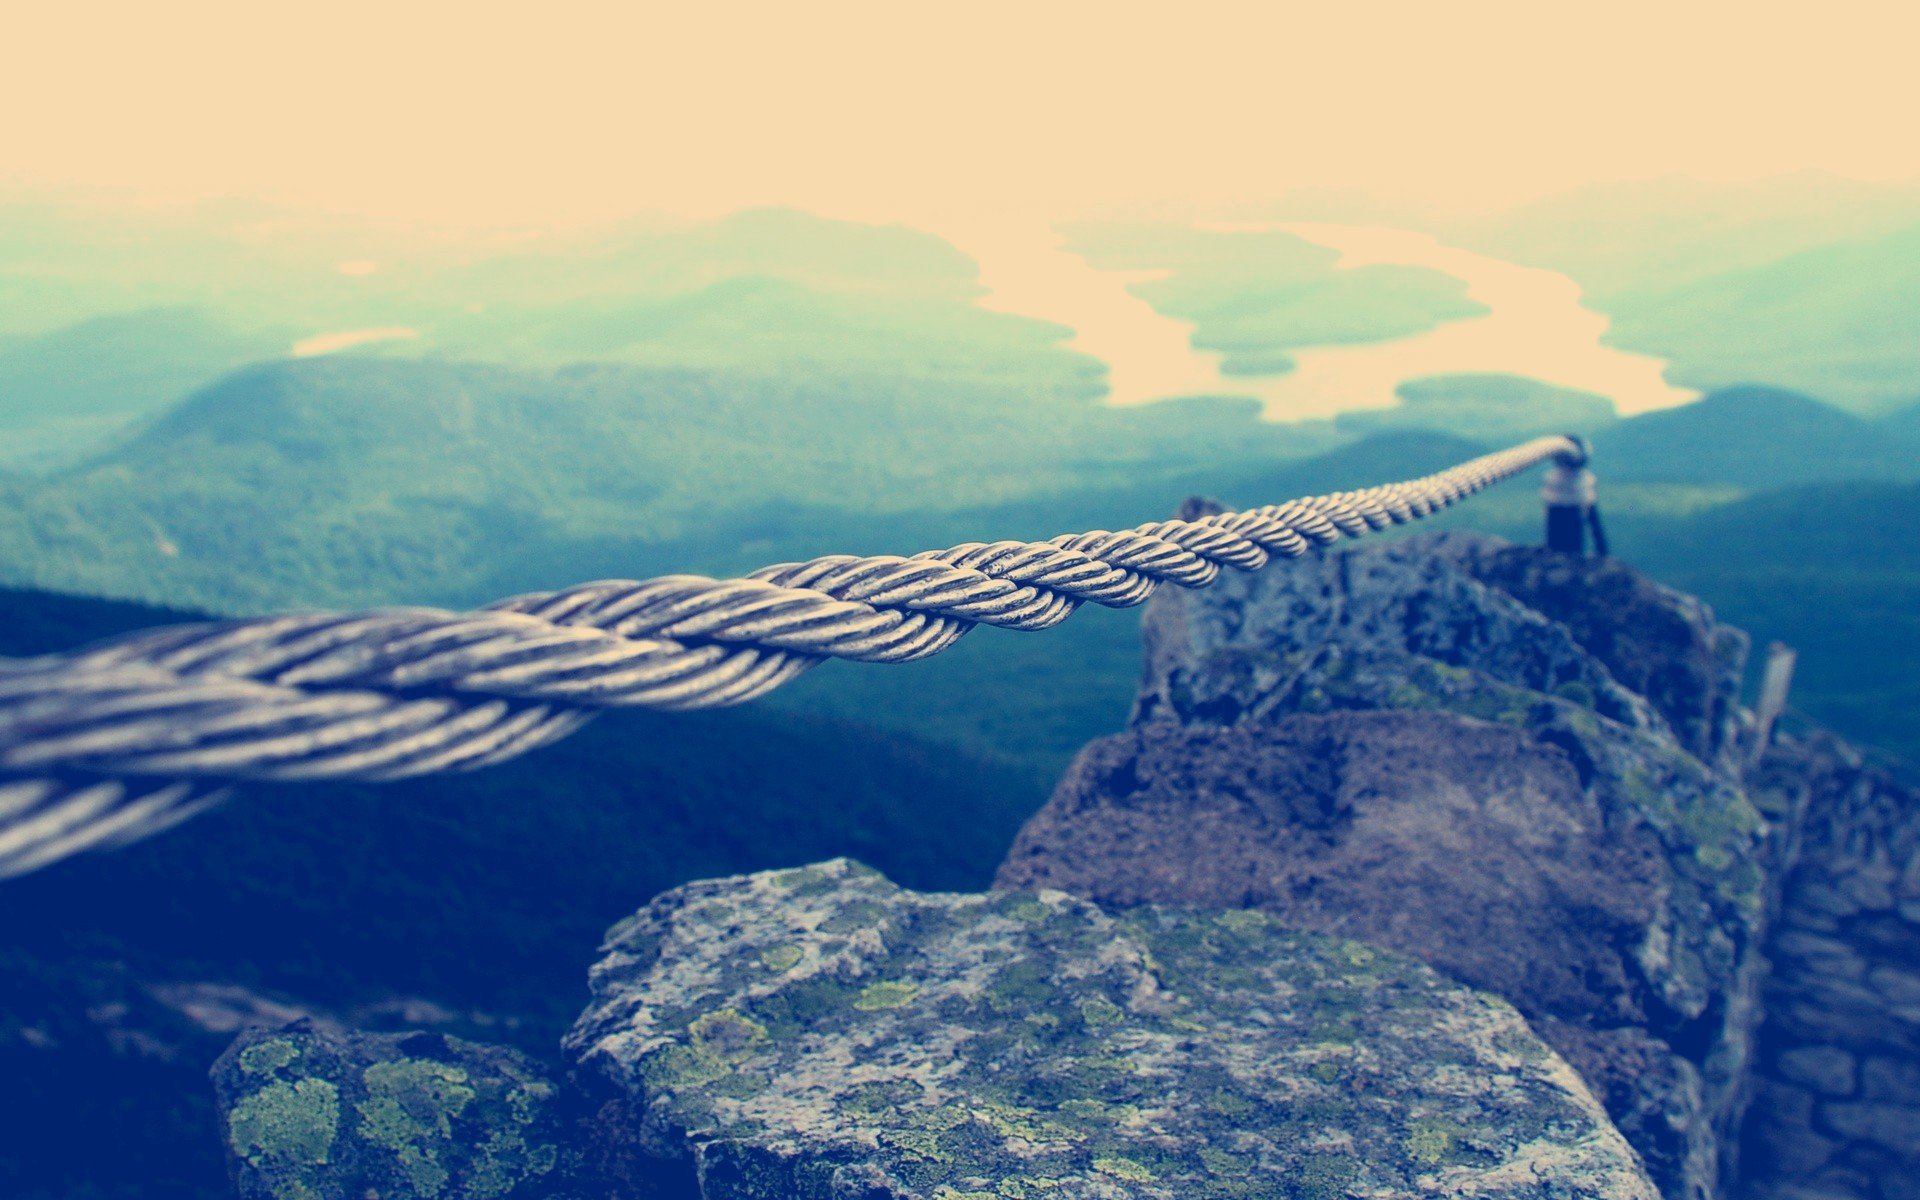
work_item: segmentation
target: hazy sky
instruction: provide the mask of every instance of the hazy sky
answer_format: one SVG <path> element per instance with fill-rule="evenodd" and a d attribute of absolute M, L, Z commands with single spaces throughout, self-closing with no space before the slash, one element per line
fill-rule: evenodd
<path fill-rule="evenodd" d="M 1361 187 L 1443 205 L 1486 206 L 1597 181 L 1680 173 L 1724 180 L 1816 167 L 1867 179 L 1920 177 L 1920 74 L 1913 65 L 1920 7 L 1905 3 L 1795 5 L 1652 3 L 1177 4 L 953 3 L 601 4 L 209 3 L 16 5 L 0 54 L 0 182 L 111 187 L 166 199 L 237 195 L 390 216 L 464 222 L 569 222 L 650 210 L 705 214 L 760 203 L 788 203 L 847 217 L 895 218 L 1016 208 L 1060 215 L 1143 204 L 1253 202 L 1300 187 Z"/>

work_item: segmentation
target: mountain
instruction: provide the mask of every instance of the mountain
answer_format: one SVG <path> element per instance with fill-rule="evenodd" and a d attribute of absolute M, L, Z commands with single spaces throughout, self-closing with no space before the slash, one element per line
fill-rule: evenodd
<path fill-rule="evenodd" d="M 1911 401 L 1920 375 L 1920 220 L 1889 234 L 1818 246 L 1769 263 L 1729 271 L 1668 289 L 1637 291 L 1606 306 L 1614 321 L 1608 341 L 1672 360 L 1671 379 L 1707 389 L 1757 377 L 1791 388 L 1815 391 L 1852 410 L 1874 414 Z"/>
<path fill-rule="evenodd" d="M 1920 478 L 1920 440 L 1899 427 L 1869 421 L 1789 390 L 1749 385 L 1715 391 L 1693 404 L 1640 415 L 1598 432 L 1593 438 L 1596 471 L 1608 480 L 1680 483 L 1724 483 L 1750 487 L 1771 487 L 1824 480 Z"/>
<path fill-rule="evenodd" d="M 1602 308 L 1612 312 L 1614 301 L 1640 294 L 1663 292 L 1731 272 L 1763 266 L 1824 245 L 1886 235 L 1920 220 L 1920 190 L 1909 185 L 1864 183 L 1817 171 L 1747 182 L 1721 183 L 1673 177 L 1594 186 L 1537 200 L 1505 212 L 1443 223 L 1438 230 L 1448 240 L 1521 263 L 1556 269 L 1572 276 Z"/>
<path fill-rule="evenodd" d="M 156 309 L 97 317 L 0 347 L 0 466 L 57 464 L 104 440 L 131 421 L 158 410 L 247 362 L 284 353 L 292 335 L 267 331 L 242 334 L 195 308 Z"/>
<path fill-rule="evenodd" d="M 856 511 L 943 510 L 1175 470 L 1195 462 L 1286 454 L 1289 431 L 1255 422 L 1251 404 L 1200 400 L 1167 410 L 1103 408 L 1072 387 L 1054 390 L 881 375 L 770 376 L 601 365 L 551 370 L 340 355 L 252 366 L 188 397 L 132 437 L 82 465 L 38 479 L 0 479 L 0 581 L 241 611 L 268 606 L 483 602 L 491 589 L 551 586 L 558 582 L 541 550 L 607 538 L 644 546 L 704 532 L 736 512 L 814 504 Z M 623 573 L 647 570 L 646 555 Z"/>
<path fill-rule="evenodd" d="M 292 331 L 280 346 L 307 336 L 382 327 L 404 327 L 416 334 L 400 353 L 542 367 L 606 360 L 707 368 L 774 370 L 823 359 L 843 370 L 885 369 L 973 378 L 1015 375 L 1037 385 L 1100 388 L 1101 364 L 1058 346 L 1069 332 L 1050 323 L 977 309 L 978 267 L 939 236 L 901 226 L 864 225 L 781 209 L 751 209 L 706 222 L 651 220 L 567 234 L 395 227 L 246 205 L 125 211 L 0 201 L 0 252 L 12 269 L 0 303 L 0 336 L 37 336 L 94 319 L 190 305 L 234 329 Z"/>
<path fill-rule="evenodd" d="M 1722 617 L 1766 640 L 1781 639 L 1800 650 L 1792 698 L 1794 707 L 1856 739 L 1920 764 L 1920 485 L 1860 482 L 1809 484 L 1763 492 L 1679 518 L 1612 521 L 1617 551 L 1665 583 L 1703 596 Z"/>
<path fill-rule="evenodd" d="M 1920 436 L 1920 403 L 1916 403 L 1895 410 L 1881 419 L 1884 428 L 1894 431 L 1895 435 L 1901 437 Z"/>
<path fill-rule="evenodd" d="M 1201 400 L 1113 410 L 1075 398 L 862 377 L 801 386 L 777 380 L 611 366 L 552 371 L 348 356 L 254 367 L 188 399 L 118 451 L 48 479 L 0 481 L 0 580 L 244 612 L 277 607 L 425 603 L 464 605 L 583 579 L 691 572 L 725 575 L 824 553 L 901 553 L 993 537 L 1044 538 L 1071 529 L 1124 528 L 1168 514 L 1190 493 L 1253 504 L 1425 474 L 1485 451 L 1488 444 L 1433 430 L 1396 429 L 1347 443 L 1332 425 L 1262 426 L 1247 405 Z M 1830 643 L 1849 611 L 1880 611 L 1904 593 L 1897 573 L 1851 582 L 1878 525 L 1855 518 L 1830 532 L 1833 574 L 1804 576 L 1804 610 L 1750 611 L 1747 578 L 1713 574 L 1733 551 L 1720 532 L 1690 520 L 1729 502 L 1798 481 L 1916 477 L 1912 444 L 1896 422 L 1870 423 L 1794 393 L 1737 388 L 1679 409 L 1625 419 L 1596 434 L 1596 468 L 1617 551 L 1632 562 L 1684 548 L 1658 565 L 1765 637 Z M 836 664 L 775 695 L 770 704 L 839 715 L 1008 757 L 1045 774 L 1118 717 L 1131 679 L 1134 613 L 1091 608 L 1045 635 L 983 631 L 937 659 L 891 671 Z M 1916 707 L 1885 687 L 1864 652 L 1837 650 L 1807 679 L 1806 702 L 1847 733 L 1913 753 L 1901 723 Z M 1428 524 L 1486 529 L 1529 542 L 1538 536 L 1539 504 L 1528 484 L 1500 488 Z"/>
<path fill-rule="evenodd" d="M 1335 416 L 1333 425 L 1342 432 L 1361 435 L 1376 431 L 1403 428 L 1442 431 L 1491 444 L 1508 442 L 1548 433 L 1591 433 L 1614 423 L 1618 418 L 1613 402 L 1605 397 L 1515 376 L 1476 374 L 1460 374 L 1410 380 L 1395 389 L 1401 402 L 1393 408 L 1351 411 Z"/>
<path fill-rule="evenodd" d="M 750 210 L 707 222 L 642 222 L 569 234 L 400 228 L 245 206 L 117 211 L 0 201 L 0 259 L 9 265 L 0 300 L 0 429 L 9 433 L 0 463 L 65 464 L 79 451 L 99 451 L 136 418 L 250 360 L 337 352 L 486 363 L 546 371 L 586 361 L 833 383 L 865 375 L 1092 400 L 1105 392 L 1104 364 L 1063 346 L 1071 331 L 1050 322 L 982 309 L 977 264 L 939 236 L 906 228 L 829 220 L 790 210 Z"/>
<path fill-rule="evenodd" d="M 1607 342 L 1670 360 L 1669 379 L 1709 391 L 1754 379 L 1820 396 L 1851 411 L 1872 415 L 1914 398 L 1920 363 L 1920 191 L 1910 183 L 1862 183 L 1812 171 L 1731 185 L 1674 178 L 1602 186 L 1541 200 L 1498 215 L 1443 223 L 1441 237 L 1516 262 L 1563 271 L 1580 284 L 1589 304 L 1613 318 Z"/>

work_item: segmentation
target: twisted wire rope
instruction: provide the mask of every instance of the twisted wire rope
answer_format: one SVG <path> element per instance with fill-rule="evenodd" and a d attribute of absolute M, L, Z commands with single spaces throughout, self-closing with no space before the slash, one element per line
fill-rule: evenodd
<path fill-rule="evenodd" d="M 1418 479 L 1123 530 L 1064 534 L 1044 542 L 970 543 L 905 557 L 834 555 L 762 568 L 735 580 L 682 576 L 596 582 L 510 598 L 465 614 L 431 609 L 287 615 L 189 624 L 136 633 L 62 655 L 0 662 L 0 878 L 23 873 L 78 852 L 124 844 L 173 825 L 219 801 L 231 781 L 384 780 L 486 767 L 565 737 L 602 708 L 698 709 L 738 704 L 765 694 L 828 658 L 893 664 L 930 657 L 981 624 L 1020 630 L 1049 629 L 1088 601 L 1115 608 L 1140 604 L 1162 583 L 1204 588 L 1226 567 L 1243 570 L 1426 516 L 1550 459 L 1577 466 L 1586 456 L 1578 440 L 1542 437 Z"/>

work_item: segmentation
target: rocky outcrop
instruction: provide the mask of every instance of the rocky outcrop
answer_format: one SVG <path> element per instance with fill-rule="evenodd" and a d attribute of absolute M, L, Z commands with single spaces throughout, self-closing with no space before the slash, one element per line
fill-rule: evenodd
<path fill-rule="evenodd" d="M 1757 1087 L 1748 1126 L 1747 1171 L 1751 1195 L 1764 1200 L 1920 1200 L 1920 795 L 1836 739 L 1818 734 L 1788 740 L 1768 755 L 1754 782 L 1754 794 L 1785 833 L 1787 866 L 1775 933 L 1768 944 L 1772 965 L 1756 1064 Z"/>
<path fill-rule="evenodd" d="M 1004 887 L 1055 887 L 1105 903 L 1249 905 L 1274 912 L 1285 925 L 1346 936 L 1420 957 L 1464 982 L 1509 998 L 1589 1082 L 1670 1198 L 1723 1195 L 1733 1175 L 1756 1004 L 1768 849 L 1762 821 L 1733 773 L 1745 715 L 1733 703 L 1747 642 L 1699 605 L 1610 563 L 1586 563 L 1470 536 L 1438 535 L 1299 560 L 1200 592 L 1161 592 L 1143 622 L 1147 664 L 1130 731 L 1089 746 L 1015 844 L 999 874 Z"/>
<path fill-rule="evenodd" d="M 245 1198 L 623 1196 L 639 1200 L 1130 1200 L 1137 1197 L 1629 1197 L 1640 1200 L 1920 1200 L 1920 796 L 1823 733 L 1785 737 L 1751 773 L 1752 718 L 1737 703 L 1748 640 L 1702 607 L 1623 568 L 1445 535 L 1322 556 L 1153 601 L 1144 626 L 1148 665 L 1129 730 L 1088 745 L 1004 861 L 994 894 L 915 894 L 850 861 L 692 884 L 662 895 L 610 934 L 559 1080 L 512 1051 L 433 1035 L 360 1034 L 324 1014 L 272 1032 L 246 1032 L 215 1068 L 227 1152 Z M 141 995 L 203 1031 L 238 1029 L 294 1010 L 235 985 L 167 984 Z M 391 1018 L 452 1019 L 417 1004 Z M 102 1009 L 114 1031 L 140 1024 Z"/>
<path fill-rule="evenodd" d="M 1458 986 L 1409 959 L 1342 940 L 1288 931 L 1258 911 L 1201 912 L 1141 907 L 1117 914 L 1057 892 L 944 895 L 911 893 L 842 859 L 803 869 L 700 883 L 669 891 L 615 930 L 592 977 L 593 1001 L 567 1041 L 577 1068 L 601 1093 L 600 1135 L 639 1163 L 624 1192 L 721 1200 L 793 1197 L 954 1200 L 1299 1196 L 1653 1197 L 1651 1185 L 1576 1075 L 1503 1002 Z"/>
<path fill-rule="evenodd" d="M 1613 680 L 1650 702 L 1688 753 L 1727 772 L 1736 774 L 1746 723 L 1738 700 L 1751 641 L 1743 631 L 1718 623 L 1700 600 L 1652 582 L 1618 559 L 1585 560 L 1514 545 L 1494 548 L 1481 545 L 1464 555 L 1464 565 L 1478 578 L 1569 631 L 1582 649 L 1603 664 Z"/>
<path fill-rule="evenodd" d="M 479 1200 L 573 1195 L 562 1150 L 570 1131 L 555 1111 L 556 1086 L 535 1064 L 511 1050 L 428 1033 L 389 1035 L 326 1032 L 308 1021 L 275 1030 L 250 1030 L 234 1043 L 212 1069 L 218 1108 L 234 1181 L 242 1200 L 362 1200 L 366 1197 Z"/>

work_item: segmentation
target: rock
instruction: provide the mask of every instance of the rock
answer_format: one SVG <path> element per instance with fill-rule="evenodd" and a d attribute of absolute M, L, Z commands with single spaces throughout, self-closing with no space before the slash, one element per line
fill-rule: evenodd
<path fill-rule="evenodd" d="M 1698 600 L 1651 581 L 1620 560 L 1582 558 L 1513 546 L 1475 552 L 1466 559 L 1473 574 L 1541 615 L 1566 627 L 1583 649 L 1602 663 L 1615 681 L 1650 702 L 1689 752 L 1704 762 L 1724 764 L 1723 755 L 1738 751 L 1744 725 L 1738 700 L 1751 641 L 1744 632 L 1716 622 L 1710 609 Z"/>
<path fill-rule="evenodd" d="M 1850 1187 L 1853 1198 L 1883 1200 L 1920 1195 L 1920 942 L 1920 915 L 1890 905 L 1909 890 L 1920 855 L 1920 794 L 1829 733 L 1779 737 L 1751 783 L 1769 807 L 1796 814 L 1780 883 L 1780 930 L 1771 940 L 1762 1041 L 1775 1051 L 1763 1066 L 1748 1124 L 1753 1196 L 1765 1200 Z M 1855 1099 L 1806 1112 L 1776 1080 L 1794 1078 Z M 1816 1140 L 1828 1148 L 1824 1157 L 1771 1154 L 1774 1145 L 1810 1145 Z"/>
<path fill-rule="evenodd" d="M 1747 1131 L 1750 1146 L 1742 1165 L 1749 1178 L 1771 1179 L 1786 1178 L 1805 1179 L 1825 1168 L 1842 1149 L 1842 1144 L 1814 1129 L 1813 1096 L 1804 1090 L 1766 1079 L 1759 1084 L 1755 1116 L 1749 1120 Z"/>
<path fill-rule="evenodd" d="M 1867 1060 L 1863 1066 L 1861 1095 L 1867 1100 L 1892 1102 L 1920 1109 L 1920 1062 L 1912 1058 L 1897 1059 L 1876 1057 Z"/>
<path fill-rule="evenodd" d="M 360 1200 L 364 1197 L 466 1200 L 567 1195 L 560 1148 L 568 1133 L 555 1111 L 556 1086 L 538 1066 L 515 1051 L 428 1033 L 385 1035 L 328 1032 L 307 1021 L 280 1029 L 247 1031 L 217 1061 L 212 1073 L 232 1177 L 243 1200 Z"/>
<path fill-rule="evenodd" d="M 1734 1167 L 1757 998 L 1770 845 L 1763 820 L 1731 770 L 1745 718 L 1731 701 L 1747 643 L 1695 601 L 1649 583 L 1616 563 L 1581 563 L 1475 536 L 1438 535 L 1306 557 L 1195 592 L 1161 591 L 1142 622 L 1147 665 L 1129 731 L 1088 746 L 1002 863 L 999 887 L 1054 887 L 1100 902 L 1259 906 L 1289 925 L 1398 949 L 1513 1002 L 1583 1075 L 1671 1198 L 1724 1195 Z M 1607 606 L 1619 605 L 1639 629 L 1610 626 Z"/>
<path fill-rule="evenodd" d="M 1868 981 L 1875 990 L 1896 1006 L 1920 1005 L 1920 970 L 1882 965 L 1874 968 L 1868 973 Z"/>
<path fill-rule="evenodd" d="M 1884 1149 L 1908 1156 L 1920 1143 L 1920 1108 L 1890 1103 L 1863 1103 L 1835 1103 L 1822 1106 L 1820 1112 L 1826 1123 L 1843 1136 L 1871 1143 Z"/>
<path fill-rule="evenodd" d="M 1834 936 L 1812 933 L 1800 928 L 1790 926 L 1778 931 L 1769 942 L 1770 956 L 1776 967 L 1788 967 L 1817 975 L 1823 979 L 1856 982 L 1865 978 L 1868 968 L 1851 944 Z"/>
<path fill-rule="evenodd" d="M 1665 721 L 1647 701 L 1620 685 L 1568 630 L 1473 576 L 1473 562 L 1504 547 L 1492 539 L 1445 533 L 1287 561 L 1256 573 L 1226 573 L 1207 591 L 1160 590 L 1150 604 L 1141 629 L 1147 667 L 1130 722 L 1223 725 L 1289 712 L 1361 707 L 1456 707 L 1435 700 L 1461 701 L 1489 717 L 1532 692 L 1571 695 L 1601 715 L 1635 728 L 1665 728 Z M 1406 677 L 1409 662 L 1442 666 L 1419 681 Z"/>
<path fill-rule="evenodd" d="M 1000 872 L 1006 886 L 1060 888 L 1120 906 L 1147 903 L 1274 908 L 1293 926 L 1353 938 L 1422 957 L 1447 973 L 1504 996 L 1529 998 L 1532 1011 L 1612 1026 L 1648 1018 L 1634 991 L 1641 972 L 1634 957 L 1657 908 L 1665 871 L 1648 847 L 1615 837 L 1564 753 L 1517 730 L 1436 712 L 1379 711 L 1302 715 L 1221 729 L 1151 725 L 1091 744 L 1075 761 L 1044 812 L 1024 829 Z"/>
<path fill-rule="evenodd" d="M 1852 1095 L 1856 1086 L 1856 1063 L 1853 1055 L 1836 1047 L 1822 1046 L 1804 1046 L 1784 1051 L 1778 1057 L 1776 1068 L 1784 1079 L 1807 1086 L 1825 1095 L 1842 1097 Z"/>
<path fill-rule="evenodd" d="M 1288 931 L 1258 911 L 1213 913 L 1142 906 L 1117 914 L 1058 892 L 941 895 L 906 892 L 865 867 L 841 859 L 807 868 L 688 885 L 665 894 L 613 931 L 592 979 L 593 1000 L 566 1042 L 577 1073 L 605 1091 L 600 1137 L 652 1163 L 657 1194 L 726 1200 L 772 1197 L 981 1200 L 1351 1196 L 1653 1197 L 1653 1187 L 1578 1078 L 1503 1001 L 1459 987 L 1412 960 L 1342 940 Z"/>

